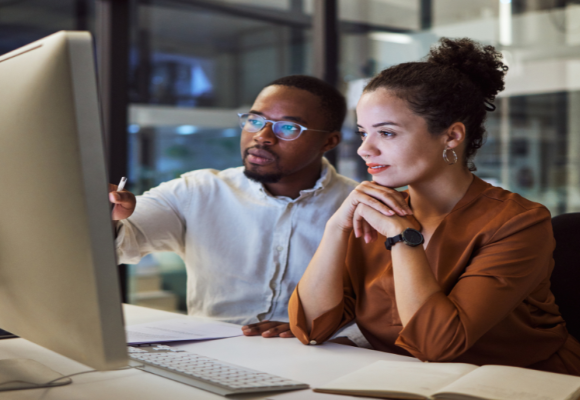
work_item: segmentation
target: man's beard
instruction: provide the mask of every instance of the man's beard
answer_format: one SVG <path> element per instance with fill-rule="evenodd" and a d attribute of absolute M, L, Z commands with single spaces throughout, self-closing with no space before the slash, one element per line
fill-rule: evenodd
<path fill-rule="evenodd" d="M 275 183 L 279 182 L 284 175 L 280 172 L 278 173 L 262 174 L 248 170 L 246 167 L 243 172 L 246 177 L 254 181 L 265 184 L 271 183 Z"/>
<path fill-rule="evenodd" d="M 249 153 L 248 152 L 251 148 L 249 148 L 244 151 L 243 163 L 244 161 L 244 167 L 245 167 L 243 172 L 245 176 L 251 180 L 261 183 L 265 184 L 272 183 L 276 183 L 280 181 L 284 176 L 282 171 L 271 173 L 261 173 L 254 171 L 250 170 L 246 164 L 246 160 Z M 270 151 L 268 151 L 274 158 L 277 165 L 278 156 Z M 260 146 L 253 146 L 252 148 L 257 148 L 263 150 L 267 150 Z"/>

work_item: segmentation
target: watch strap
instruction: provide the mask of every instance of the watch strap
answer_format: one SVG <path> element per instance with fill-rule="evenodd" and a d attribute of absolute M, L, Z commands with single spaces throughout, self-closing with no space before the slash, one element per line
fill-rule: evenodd
<path fill-rule="evenodd" d="M 386 249 L 390 251 L 393 245 L 401 241 L 403 241 L 403 237 L 402 234 L 398 234 L 400 235 L 395 235 L 397 236 L 387 238 L 384 244 Z"/>
<path fill-rule="evenodd" d="M 408 245 L 414 247 L 424 243 L 424 237 L 420 232 L 416 230 L 411 228 L 406 228 L 401 234 L 391 237 L 387 238 L 385 242 L 385 248 L 390 251 L 393 245 L 399 242 L 403 242 Z M 409 241 L 410 238 L 405 235 L 407 233 L 418 234 L 419 241 Z"/>

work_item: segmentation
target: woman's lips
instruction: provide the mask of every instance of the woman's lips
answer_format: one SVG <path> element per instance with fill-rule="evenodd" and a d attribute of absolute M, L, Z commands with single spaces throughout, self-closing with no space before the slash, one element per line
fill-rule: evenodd
<path fill-rule="evenodd" d="M 377 174 L 385 170 L 390 167 L 389 165 L 377 164 L 369 163 L 366 165 L 370 168 L 368 168 L 368 173 L 371 174 Z"/>

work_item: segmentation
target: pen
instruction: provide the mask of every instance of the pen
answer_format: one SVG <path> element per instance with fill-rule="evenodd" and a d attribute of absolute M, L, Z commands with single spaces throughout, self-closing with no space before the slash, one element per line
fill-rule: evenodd
<path fill-rule="evenodd" d="M 122 191 L 124 188 L 127 181 L 127 179 L 126 177 L 122 177 L 118 186 L 117 191 L 118 192 Z"/>

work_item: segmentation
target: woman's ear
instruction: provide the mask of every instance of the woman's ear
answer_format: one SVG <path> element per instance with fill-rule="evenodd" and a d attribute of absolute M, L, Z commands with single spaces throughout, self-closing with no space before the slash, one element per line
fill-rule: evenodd
<path fill-rule="evenodd" d="M 459 147 L 465 140 L 466 136 L 466 130 L 465 125 L 461 122 L 455 122 L 449 127 L 444 135 L 443 134 L 445 143 L 447 149 L 455 149 Z"/>

